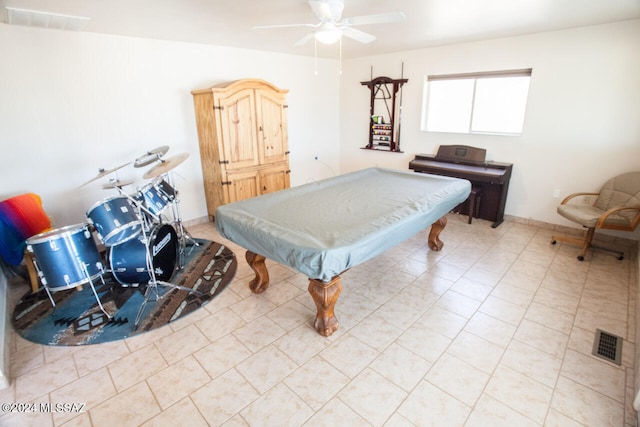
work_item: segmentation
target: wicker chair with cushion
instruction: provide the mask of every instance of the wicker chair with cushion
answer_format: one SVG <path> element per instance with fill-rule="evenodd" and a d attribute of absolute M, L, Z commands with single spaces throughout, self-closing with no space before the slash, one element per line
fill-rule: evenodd
<path fill-rule="evenodd" d="M 557 212 L 568 220 L 581 225 L 587 229 L 585 239 L 563 236 L 552 236 L 552 245 L 558 241 L 571 243 L 582 246 L 582 252 L 577 256 L 578 260 L 583 261 L 589 249 L 596 230 L 603 229 L 630 231 L 634 231 L 640 222 L 640 172 L 629 172 L 615 177 L 606 182 L 598 193 L 588 192 L 575 193 L 566 197 L 557 208 Z M 593 205 L 569 203 L 573 199 L 580 196 L 597 196 Z M 623 260 L 624 254 L 620 251 L 615 251 L 618 255 L 618 259 Z"/>

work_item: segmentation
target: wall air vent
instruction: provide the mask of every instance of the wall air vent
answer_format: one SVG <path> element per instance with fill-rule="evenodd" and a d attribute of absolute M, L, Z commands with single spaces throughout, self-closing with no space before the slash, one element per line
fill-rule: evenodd
<path fill-rule="evenodd" d="M 91 18 L 85 17 L 68 15 L 39 11 L 30 10 L 11 7 L 6 7 L 7 13 L 7 23 L 11 25 L 17 25 L 66 30 L 75 31 L 82 31 Z"/>

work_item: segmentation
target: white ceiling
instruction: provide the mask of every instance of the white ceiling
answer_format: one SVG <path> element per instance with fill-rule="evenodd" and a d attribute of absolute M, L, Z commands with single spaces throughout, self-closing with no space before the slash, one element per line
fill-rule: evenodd
<path fill-rule="evenodd" d="M 300 55 L 314 55 L 314 43 L 310 42 L 302 46 L 293 47 L 311 28 L 292 28 L 252 30 L 252 26 L 297 23 L 316 23 L 315 18 L 306 0 L 0 0 L 0 22 L 7 22 L 6 6 L 91 18 L 83 31 L 255 49 L 263 49 Z M 356 28 L 373 34 L 378 38 L 370 44 L 361 44 L 349 39 L 343 39 L 343 58 L 350 58 L 469 41 L 563 29 L 640 18 L 640 0 L 345 0 L 343 17 L 402 11 L 407 16 L 404 23 L 360 26 Z M 318 43 L 318 55 L 338 58 L 338 46 L 323 46 Z"/>

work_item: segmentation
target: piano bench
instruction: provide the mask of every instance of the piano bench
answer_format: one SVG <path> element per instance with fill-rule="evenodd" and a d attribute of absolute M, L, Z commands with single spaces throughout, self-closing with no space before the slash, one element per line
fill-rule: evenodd
<path fill-rule="evenodd" d="M 472 218 L 474 217 L 478 218 L 479 214 L 480 205 L 482 197 L 482 188 L 473 186 L 472 187 L 470 194 L 468 198 L 468 224 L 472 224 Z"/>

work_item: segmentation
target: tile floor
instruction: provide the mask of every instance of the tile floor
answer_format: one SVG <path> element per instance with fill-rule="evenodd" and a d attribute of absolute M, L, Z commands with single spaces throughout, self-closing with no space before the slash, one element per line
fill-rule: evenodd
<path fill-rule="evenodd" d="M 551 231 L 509 220 L 496 229 L 480 219 L 468 226 L 465 217 L 450 215 L 448 225 L 441 236 L 446 245 L 441 252 L 431 252 L 426 245 L 426 231 L 343 275 L 343 291 L 335 309 L 341 328 L 329 338 L 320 337 L 311 326 L 315 308 L 307 290 L 307 279 L 283 266 L 270 262 L 271 286 L 267 292 L 254 296 L 247 287 L 252 275 L 244 260 L 244 251 L 229 243 L 238 258 L 239 271 L 229 289 L 203 309 L 164 328 L 128 340 L 86 347 L 52 347 L 37 345 L 12 335 L 12 385 L 0 393 L 0 402 L 83 403 L 83 413 L 0 413 L 1 426 L 337 426 L 636 426 L 633 408 L 637 263 L 631 255 L 622 261 L 598 251 L 581 263 L 575 259 L 576 247 L 549 244 Z M 596 327 L 624 338 L 622 367 L 590 355 Z M 211 223 L 188 227 L 192 235 L 222 241 Z M 11 297 L 17 300 L 27 289 L 26 283 L 12 283 Z"/>

